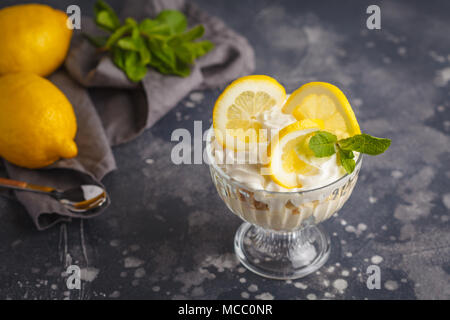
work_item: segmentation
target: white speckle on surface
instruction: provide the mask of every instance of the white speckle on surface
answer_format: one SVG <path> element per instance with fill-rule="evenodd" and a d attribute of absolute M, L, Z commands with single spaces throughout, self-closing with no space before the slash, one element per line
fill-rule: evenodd
<path fill-rule="evenodd" d="M 352 267 L 352 271 L 357 271 L 357 268 L 356 267 Z"/>
<path fill-rule="evenodd" d="M 52 290 L 57 290 L 58 286 L 56 284 L 52 284 L 51 287 Z"/>
<path fill-rule="evenodd" d="M 335 264 L 336 267 L 340 267 L 342 265 L 338 262 L 336 263 Z"/>
<path fill-rule="evenodd" d="M 194 103 L 191 101 L 186 101 L 184 104 L 185 106 L 189 108 L 193 108 L 195 107 L 195 103 Z"/>
<path fill-rule="evenodd" d="M 369 233 L 366 237 L 367 239 L 371 239 L 375 238 L 375 234 L 373 233 Z"/>
<path fill-rule="evenodd" d="M 329 287 L 330 283 L 330 281 L 326 279 L 324 279 L 323 282 L 322 282 L 325 287 Z"/>
<path fill-rule="evenodd" d="M 109 298 L 119 298 L 120 296 L 120 292 L 116 290 L 117 291 L 113 291 L 109 296 Z"/>
<path fill-rule="evenodd" d="M 244 278 L 240 278 L 239 281 L 241 283 L 246 283 L 247 280 Z"/>
<path fill-rule="evenodd" d="M 216 268 L 218 272 L 224 272 L 225 269 L 234 269 L 239 263 L 239 262 L 234 254 L 231 253 L 227 253 L 222 255 L 207 256 L 203 263 L 202 262 L 202 267 L 206 268 L 212 266 Z"/>
<path fill-rule="evenodd" d="M 300 282 L 295 282 L 294 285 L 295 287 L 300 289 L 304 290 L 308 288 L 308 286 Z"/>
<path fill-rule="evenodd" d="M 405 47 L 398 47 L 397 49 L 397 53 L 401 56 L 405 56 L 407 52 L 407 51 Z"/>
<path fill-rule="evenodd" d="M 332 233 L 333 236 L 337 236 L 338 234 L 335 232 Z"/>
<path fill-rule="evenodd" d="M 14 248 L 22 243 L 22 240 L 18 239 L 19 240 L 15 240 L 11 245 L 11 247 L 13 247 Z"/>
<path fill-rule="evenodd" d="M 256 295 L 255 298 L 259 300 L 274 300 L 274 296 L 271 294 L 267 292 L 263 293 L 259 295 Z"/>
<path fill-rule="evenodd" d="M 354 98 L 352 101 L 354 106 L 357 107 L 359 107 L 363 105 L 363 100 L 359 98 Z"/>
<path fill-rule="evenodd" d="M 155 161 L 153 159 L 149 158 L 150 159 L 146 159 L 145 162 L 145 163 L 150 164 L 154 164 Z"/>
<path fill-rule="evenodd" d="M 348 223 L 344 220 L 342 218 L 340 222 L 342 226 L 344 226 Z"/>
<path fill-rule="evenodd" d="M 248 292 L 242 292 L 241 295 L 242 298 L 247 299 L 251 296 L 250 295 Z"/>
<path fill-rule="evenodd" d="M 348 284 L 346 280 L 342 279 L 338 279 L 333 282 L 333 287 L 339 291 L 339 292 L 343 292 L 348 286 Z"/>
<path fill-rule="evenodd" d="M 176 111 L 178 112 L 175 113 L 176 119 L 177 121 L 181 121 L 182 117 L 182 116 L 181 112 Z"/>
<path fill-rule="evenodd" d="M 309 300 L 317 300 L 317 296 L 315 294 L 311 293 L 309 294 L 305 297 Z"/>
<path fill-rule="evenodd" d="M 400 281 L 403 283 L 407 283 L 407 279 L 406 278 L 402 278 Z"/>
<path fill-rule="evenodd" d="M 195 92 L 191 93 L 189 97 L 191 101 L 198 102 L 196 103 L 203 101 L 204 97 L 204 94 L 201 92 Z"/>
<path fill-rule="evenodd" d="M 240 267 L 236 270 L 240 273 L 243 273 L 247 270 L 243 267 Z"/>
<path fill-rule="evenodd" d="M 348 225 L 345 227 L 345 231 L 348 231 L 346 232 L 352 233 L 356 232 L 356 230 L 354 226 Z"/>
<path fill-rule="evenodd" d="M 436 86 L 440 87 L 444 87 L 449 83 L 450 79 L 450 67 L 447 67 L 443 69 L 437 71 L 436 76 L 434 82 Z"/>
<path fill-rule="evenodd" d="M 145 276 L 146 272 L 144 268 L 139 268 L 135 270 L 134 277 L 137 278 L 143 278 Z"/>
<path fill-rule="evenodd" d="M 348 252 L 344 255 L 346 255 L 346 257 L 352 257 L 352 253 L 350 252 Z"/>
<path fill-rule="evenodd" d="M 130 246 L 130 250 L 134 252 L 138 251 L 140 248 L 141 247 L 137 244 L 134 244 Z"/>
<path fill-rule="evenodd" d="M 446 60 L 445 56 L 440 55 L 436 52 L 434 51 L 430 51 L 429 54 L 431 58 L 435 61 L 440 63 L 444 63 Z"/>
<path fill-rule="evenodd" d="M 327 272 L 331 273 L 335 271 L 335 267 L 334 266 L 330 266 L 327 270 Z"/>
<path fill-rule="evenodd" d="M 160 291 L 160 287 L 158 286 L 153 286 L 152 289 L 153 292 L 159 292 Z"/>
<path fill-rule="evenodd" d="M 380 264 L 383 260 L 383 258 L 381 256 L 377 255 L 371 257 L 371 262 L 374 264 Z"/>
<path fill-rule="evenodd" d="M 80 279 L 84 281 L 90 282 L 94 281 L 97 277 L 100 271 L 101 270 L 99 270 L 95 268 L 90 267 L 86 268 L 82 268 L 80 271 Z"/>
<path fill-rule="evenodd" d="M 118 240 L 111 240 L 110 243 L 109 243 L 111 247 L 118 247 L 120 243 L 120 241 Z"/>
<path fill-rule="evenodd" d="M 363 232 L 363 231 L 367 230 L 367 225 L 363 223 L 359 223 L 357 227 L 357 229 L 359 232 Z"/>
<path fill-rule="evenodd" d="M 386 225 L 384 225 L 380 228 L 385 231 L 388 229 Z"/>
<path fill-rule="evenodd" d="M 372 204 L 376 203 L 378 199 L 375 197 L 370 196 L 369 198 L 369 202 Z"/>
<path fill-rule="evenodd" d="M 450 130 L 450 122 L 449 120 L 445 120 L 443 123 L 444 125 L 444 129 L 446 130 Z"/>
<path fill-rule="evenodd" d="M 392 291 L 397 290 L 399 286 L 397 282 L 392 280 L 389 280 L 385 282 L 384 286 L 387 290 Z"/>
<path fill-rule="evenodd" d="M 402 177 L 403 177 L 403 173 L 401 171 L 397 170 L 393 170 L 391 173 L 391 176 L 396 179 L 398 179 Z"/>
<path fill-rule="evenodd" d="M 250 292 L 254 292 L 258 291 L 258 286 L 254 284 L 252 284 L 248 287 L 248 291 Z"/>
<path fill-rule="evenodd" d="M 349 272 L 348 270 L 343 270 L 341 273 L 342 276 L 347 277 L 348 277 L 350 273 Z"/>
<path fill-rule="evenodd" d="M 445 107 L 441 105 L 440 104 L 437 108 L 437 111 L 440 112 L 444 112 L 445 111 Z"/>
<path fill-rule="evenodd" d="M 444 194 L 442 198 L 442 202 L 443 202 L 446 208 L 450 210 L 450 193 L 446 193 L 448 194 Z"/>
<path fill-rule="evenodd" d="M 124 260 L 124 267 L 127 268 L 136 268 L 140 266 L 144 263 L 144 261 L 138 258 L 134 257 L 126 257 Z"/>

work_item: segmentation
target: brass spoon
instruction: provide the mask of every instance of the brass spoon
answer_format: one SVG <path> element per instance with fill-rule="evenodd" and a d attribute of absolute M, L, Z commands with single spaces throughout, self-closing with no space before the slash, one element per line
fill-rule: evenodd
<path fill-rule="evenodd" d="M 95 185 L 83 185 L 64 191 L 58 190 L 51 187 L 41 186 L 28 183 L 4 178 L 0 178 L 0 187 L 46 194 L 57 200 L 66 207 L 69 211 L 79 213 L 84 213 L 88 212 L 91 213 L 98 210 L 107 205 L 110 201 L 105 191 L 102 187 Z"/>

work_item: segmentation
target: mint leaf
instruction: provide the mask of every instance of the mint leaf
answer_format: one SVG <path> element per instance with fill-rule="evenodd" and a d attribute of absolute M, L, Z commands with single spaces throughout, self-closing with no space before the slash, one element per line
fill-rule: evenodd
<path fill-rule="evenodd" d="M 124 68 L 125 70 L 125 51 L 116 46 L 112 48 L 113 61 L 116 65 L 118 67 L 123 70 Z"/>
<path fill-rule="evenodd" d="M 200 41 L 186 44 L 191 51 L 191 52 L 194 56 L 196 58 L 200 57 L 204 55 L 214 48 L 214 44 L 207 40 L 203 40 L 205 41 Z"/>
<path fill-rule="evenodd" d="M 122 49 L 127 50 L 133 51 L 137 51 L 139 50 L 139 46 L 132 37 L 125 37 L 117 41 L 117 46 Z"/>
<path fill-rule="evenodd" d="M 141 80 L 144 78 L 147 72 L 147 67 L 140 62 L 138 53 L 133 51 L 126 51 L 124 55 L 124 68 L 126 73 L 128 77 L 131 81 L 137 82 Z"/>
<path fill-rule="evenodd" d="M 187 27 L 187 20 L 184 14 L 179 11 L 175 10 L 162 10 L 155 19 L 159 23 L 167 25 L 169 27 L 170 35 L 178 33 L 184 32 Z"/>
<path fill-rule="evenodd" d="M 105 45 L 106 48 L 110 48 L 123 36 L 128 32 L 132 30 L 132 26 L 127 24 L 124 25 L 116 29 L 113 34 L 109 37 Z"/>
<path fill-rule="evenodd" d="M 315 156 L 320 158 L 324 157 L 328 157 L 332 155 L 336 152 L 335 149 L 335 143 L 337 142 L 337 138 L 335 135 L 325 131 L 317 131 L 314 136 L 312 136 L 309 142 L 309 148 L 314 152 Z"/>
<path fill-rule="evenodd" d="M 360 134 L 349 138 L 338 141 L 340 147 L 345 150 L 351 150 L 371 155 L 379 155 L 387 150 L 391 143 L 391 139 L 380 138 L 374 137 L 367 134 Z"/>
<path fill-rule="evenodd" d="M 187 31 L 183 33 L 178 36 L 180 41 L 185 42 L 187 42 L 192 41 L 199 38 L 203 36 L 204 32 L 205 31 L 203 26 L 202 25 L 198 25 Z"/>
<path fill-rule="evenodd" d="M 162 10 L 155 19 L 143 19 L 140 23 L 132 18 L 126 18 L 123 25 L 113 9 L 102 0 L 98 0 L 94 6 L 95 20 L 98 26 L 110 33 L 109 37 L 103 38 L 86 37 L 93 45 L 111 53 L 111 57 L 115 65 L 126 73 L 130 81 L 138 81 L 144 77 L 149 66 L 162 73 L 186 77 L 191 73 L 192 65 L 196 59 L 210 51 L 215 46 L 209 41 L 195 41 L 203 36 L 205 30 L 203 26 L 199 25 L 187 30 L 187 19 L 182 12 L 175 10 Z"/>
<path fill-rule="evenodd" d="M 338 152 L 338 160 L 344 168 L 346 172 L 350 174 L 354 171 L 355 167 L 354 153 L 351 151 L 344 150 L 337 146 Z"/>
<path fill-rule="evenodd" d="M 114 31 L 121 25 L 120 20 L 113 9 L 107 4 L 102 0 L 98 0 L 94 7 L 95 16 L 95 21 L 98 26 L 108 31 Z"/>

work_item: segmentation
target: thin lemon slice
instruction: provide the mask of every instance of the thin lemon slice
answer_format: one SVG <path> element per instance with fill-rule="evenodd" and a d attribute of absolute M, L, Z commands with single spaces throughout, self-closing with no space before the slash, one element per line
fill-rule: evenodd
<path fill-rule="evenodd" d="M 353 111 L 344 93 L 338 88 L 331 84 L 323 82 L 311 82 L 304 85 L 292 93 L 281 110 L 285 113 L 292 114 L 297 120 L 308 119 L 322 119 L 324 123 L 324 130 L 334 133 L 340 139 L 346 138 L 361 133 L 360 128 Z"/>
<path fill-rule="evenodd" d="M 272 108 L 281 106 L 285 100 L 286 94 L 284 87 L 271 77 L 263 75 L 253 75 L 240 78 L 231 83 L 223 92 L 216 101 L 213 113 L 213 124 L 215 136 L 219 143 L 226 148 L 237 151 L 246 150 L 258 143 L 263 143 L 268 141 L 268 133 L 262 130 L 262 126 L 258 119 L 262 113 Z"/>
<path fill-rule="evenodd" d="M 271 142 L 268 148 L 268 153 L 270 161 L 268 165 L 271 179 L 276 183 L 281 186 L 289 189 L 302 187 L 301 176 L 307 176 L 319 174 L 319 169 L 307 161 L 310 156 L 310 149 L 307 147 L 309 139 L 315 131 L 323 129 L 323 121 L 319 119 L 306 119 L 294 123 L 282 129 L 279 133 Z"/>

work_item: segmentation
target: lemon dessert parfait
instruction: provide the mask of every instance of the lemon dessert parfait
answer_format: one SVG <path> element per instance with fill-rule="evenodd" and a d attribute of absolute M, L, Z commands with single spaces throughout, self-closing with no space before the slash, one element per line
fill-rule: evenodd
<path fill-rule="evenodd" d="M 228 86 L 217 100 L 213 113 L 213 128 L 208 133 L 207 152 L 211 175 L 220 196 L 230 210 L 245 221 L 236 233 L 234 245 L 236 254 L 241 263 L 253 272 L 270 278 L 291 279 L 302 277 L 315 271 L 326 262 L 330 251 L 330 239 L 317 224 L 329 218 L 343 206 L 354 188 L 361 165 L 362 153 L 379 154 L 389 146 L 390 140 L 377 138 L 362 134 L 353 111 L 345 95 L 335 86 L 322 82 L 313 82 L 303 85 L 286 99 L 285 89 L 273 78 L 263 75 L 253 75 L 238 79 Z M 370 139 L 371 150 L 367 151 L 366 139 Z"/>

